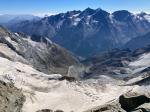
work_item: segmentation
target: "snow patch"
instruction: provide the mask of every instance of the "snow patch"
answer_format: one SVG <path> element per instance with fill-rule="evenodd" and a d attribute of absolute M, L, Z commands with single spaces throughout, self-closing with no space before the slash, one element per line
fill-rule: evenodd
<path fill-rule="evenodd" d="M 91 17 L 92 16 L 87 16 L 86 23 L 88 26 L 91 18 Z"/>
<path fill-rule="evenodd" d="M 113 17 L 115 16 L 112 14 L 109 15 L 109 16 L 111 23 L 114 23 Z"/>
<path fill-rule="evenodd" d="M 100 21 L 92 20 L 92 23 L 98 23 Z"/>
<path fill-rule="evenodd" d="M 145 15 L 144 18 L 149 21 L 147 22 L 150 22 L 150 15 Z"/>
<path fill-rule="evenodd" d="M 75 17 L 79 16 L 80 13 L 76 14 L 72 16 Z"/>
<path fill-rule="evenodd" d="M 14 34 L 19 37 L 19 34 L 17 33 Z"/>
<path fill-rule="evenodd" d="M 75 18 L 73 24 L 74 26 L 78 25 L 78 23 L 82 20 L 79 18 Z"/>
<path fill-rule="evenodd" d="M 139 59 L 135 61 L 130 63 L 129 66 L 150 66 L 150 53 L 146 53 L 148 54 L 143 54 L 143 55 L 139 57 Z"/>
<path fill-rule="evenodd" d="M 138 15 L 134 15 L 133 14 L 134 18 L 135 21 L 140 20 L 140 21 L 144 20 L 144 18 Z"/>

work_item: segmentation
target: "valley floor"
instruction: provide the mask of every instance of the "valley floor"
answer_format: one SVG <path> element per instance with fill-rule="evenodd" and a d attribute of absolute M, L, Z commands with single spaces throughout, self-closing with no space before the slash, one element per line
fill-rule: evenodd
<path fill-rule="evenodd" d="M 0 77 L 2 81 L 14 83 L 16 87 L 21 89 L 23 93 L 26 97 L 26 100 L 23 107 L 23 112 L 35 112 L 42 109 L 62 110 L 65 112 L 80 112 L 85 111 L 91 108 L 109 103 L 119 98 L 119 96 L 126 93 L 130 91 L 134 92 L 138 94 L 145 94 L 149 97 L 150 87 L 150 86 L 137 86 L 139 85 L 131 86 L 122 86 L 120 85 L 125 83 L 121 81 L 114 80 L 106 76 L 102 76 L 102 80 L 103 79 L 105 78 L 110 80 L 110 83 L 106 84 L 102 83 L 101 79 L 97 80 L 91 79 L 85 81 L 73 82 L 69 82 L 65 80 L 61 81 L 55 80 L 49 80 L 49 78 L 56 75 L 57 74 L 53 74 L 50 76 L 46 74 L 40 72 L 34 69 L 32 66 L 23 64 L 19 62 L 13 62 L 8 60 L 4 58 L 0 58 L 0 72 L 1 76 Z M 116 82 L 114 83 L 111 82 Z"/>

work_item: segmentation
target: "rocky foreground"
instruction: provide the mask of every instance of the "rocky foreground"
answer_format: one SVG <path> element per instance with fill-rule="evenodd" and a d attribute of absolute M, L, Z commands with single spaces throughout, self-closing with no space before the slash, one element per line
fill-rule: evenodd
<path fill-rule="evenodd" d="M 0 81 L 0 112 L 21 112 L 23 105 L 25 101 L 25 97 L 20 89 L 17 89 L 16 86 L 15 88 L 13 84 L 10 84 Z"/>

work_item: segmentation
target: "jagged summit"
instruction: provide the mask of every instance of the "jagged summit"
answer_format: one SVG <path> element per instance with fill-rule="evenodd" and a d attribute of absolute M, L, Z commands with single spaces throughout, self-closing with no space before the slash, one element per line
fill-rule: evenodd
<path fill-rule="evenodd" d="M 130 11 L 124 10 L 119 10 L 121 11 L 117 11 L 113 12 L 114 18 L 119 21 L 122 21 L 132 16 L 132 13 L 128 12 Z"/>
<path fill-rule="evenodd" d="M 95 10 L 88 7 L 89 8 L 87 8 L 81 12 L 80 16 L 84 16 L 91 15 L 96 12 Z"/>
<path fill-rule="evenodd" d="M 16 24 L 6 26 L 10 29 L 15 32 L 22 32 L 26 33 L 30 35 L 35 35 L 38 37 L 42 36 L 43 37 L 47 37 L 56 43 L 65 48 L 69 50 L 77 55 L 85 57 L 88 57 L 98 52 L 101 52 L 110 50 L 114 48 L 118 48 L 121 47 L 136 36 L 143 35 L 150 31 L 150 28 L 149 15 L 144 15 L 144 16 L 136 14 L 134 14 L 128 11 L 124 10 L 116 11 L 112 13 L 110 13 L 104 10 L 100 9 L 101 8 L 95 9 L 88 8 L 82 11 L 69 11 L 65 13 L 61 13 L 56 15 L 49 16 L 41 19 L 37 21 L 26 21 Z"/>

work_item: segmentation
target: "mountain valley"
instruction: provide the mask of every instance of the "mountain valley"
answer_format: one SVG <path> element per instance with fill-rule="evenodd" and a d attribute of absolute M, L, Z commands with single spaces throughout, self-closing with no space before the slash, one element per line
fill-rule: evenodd
<path fill-rule="evenodd" d="M 75 10 L 44 17 L 40 17 L 29 15 L 0 15 L 0 94 L 0 112 L 150 112 L 150 14 L 142 12 L 137 14 L 132 13 L 126 10 L 121 10 L 110 12 L 100 9 L 102 8 L 93 9 L 88 7 L 84 10 Z"/>

